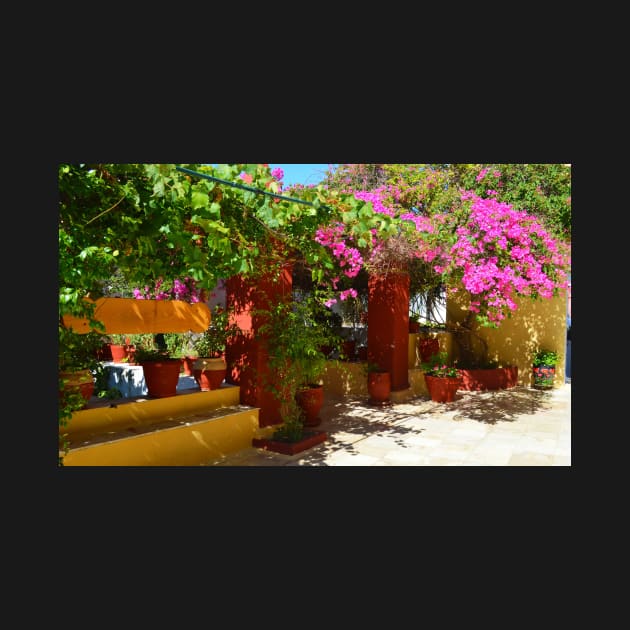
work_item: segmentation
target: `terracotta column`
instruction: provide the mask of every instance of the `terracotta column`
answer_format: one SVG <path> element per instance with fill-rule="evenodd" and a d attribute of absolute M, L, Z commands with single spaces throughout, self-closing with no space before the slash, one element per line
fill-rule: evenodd
<path fill-rule="evenodd" d="M 410 281 L 408 273 L 401 272 L 384 275 L 370 275 L 368 282 L 368 362 L 377 364 L 391 373 L 391 391 L 399 391 L 409 388 L 408 375 L 409 313 L 409 291 Z"/>
<path fill-rule="evenodd" d="M 236 310 L 236 315 L 232 320 L 246 333 L 228 342 L 226 349 L 226 361 L 228 368 L 226 382 L 240 386 L 240 402 L 247 405 L 259 407 L 259 423 L 261 427 L 280 423 L 279 401 L 261 386 L 268 369 L 268 353 L 265 340 L 257 331 L 264 322 L 259 315 L 254 314 L 255 309 L 267 309 L 274 303 L 290 300 L 292 296 L 292 266 L 286 265 L 277 277 L 265 277 L 254 280 L 237 276 L 228 279 L 226 283 L 226 308 Z"/>

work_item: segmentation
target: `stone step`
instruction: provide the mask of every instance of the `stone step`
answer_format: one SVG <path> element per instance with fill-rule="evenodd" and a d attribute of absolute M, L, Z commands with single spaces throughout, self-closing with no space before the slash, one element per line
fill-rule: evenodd
<path fill-rule="evenodd" d="M 64 466 L 107 466 L 178 465 L 182 466 L 199 465 L 217 457 L 251 446 L 251 440 L 259 430 L 259 409 L 240 404 L 240 387 L 225 384 L 217 389 L 205 392 L 186 390 L 178 392 L 176 396 L 156 399 L 143 396 L 110 400 L 92 398 L 85 409 L 75 412 L 63 431 L 69 444 L 69 452 L 64 455 Z"/>
<path fill-rule="evenodd" d="M 258 433 L 258 408 L 238 404 L 174 417 L 154 417 L 151 421 L 114 429 L 70 434 L 70 448 L 64 459 L 64 466 L 196 466 L 251 446 L 252 438 Z"/>

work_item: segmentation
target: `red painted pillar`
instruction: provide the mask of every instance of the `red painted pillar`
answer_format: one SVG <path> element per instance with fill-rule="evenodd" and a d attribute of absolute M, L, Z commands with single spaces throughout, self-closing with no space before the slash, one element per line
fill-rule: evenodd
<path fill-rule="evenodd" d="M 408 375 L 409 311 L 409 292 L 410 280 L 407 272 L 382 275 L 370 275 L 368 282 L 368 362 L 377 364 L 391 373 L 391 391 L 399 391 L 409 388 Z"/>
<path fill-rule="evenodd" d="M 263 323 L 262 318 L 253 312 L 257 309 L 268 309 L 272 303 L 290 300 L 292 296 L 292 268 L 287 264 L 277 277 L 264 277 L 255 280 L 238 276 L 228 279 L 226 283 L 226 307 L 235 311 L 232 321 L 246 333 L 229 341 L 226 348 L 226 361 L 228 368 L 226 382 L 240 386 L 240 402 L 247 405 L 259 407 L 259 423 L 261 427 L 280 423 L 279 402 L 262 385 L 263 380 L 268 373 L 268 353 L 265 340 L 257 331 Z"/>

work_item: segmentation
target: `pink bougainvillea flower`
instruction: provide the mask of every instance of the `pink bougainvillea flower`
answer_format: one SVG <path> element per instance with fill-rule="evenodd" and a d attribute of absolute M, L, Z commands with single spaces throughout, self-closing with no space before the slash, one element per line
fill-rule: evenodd
<path fill-rule="evenodd" d="M 253 178 L 250 174 L 246 173 L 241 173 L 239 176 L 242 180 L 249 184 L 250 184 L 253 182 Z"/>

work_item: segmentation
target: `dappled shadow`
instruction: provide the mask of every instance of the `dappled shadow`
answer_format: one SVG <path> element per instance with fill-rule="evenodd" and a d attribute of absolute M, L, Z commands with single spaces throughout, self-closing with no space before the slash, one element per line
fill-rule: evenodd
<path fill-rule="evenodd" d="M 366 398 L 346 399 L 340 400 L 327 400 L 322 410 L 322 423 L 316 428 L 327 432 L 328 437 L 327 441 L 310 450 L 297 455 L 302 465 L 327 465 L 324 461 L 328 455 L 340 450 L 350 453 L 358 453 L 353 444 L 371 436 L 378 436 L 392 441 L 392 447 L 411 448 L 406 439 L 411 435 L 419 435 L 426 429 L 418 427 L 411 427 L 400 424 L 404 421 L 431 413 L 430 409 L 431 403 L 423 400 L 412 408 L 410 404 L 380 407 L 368 405 Z"/>
<path fill-rule="evenodd" d="M 448 410 L 455 412 L 452 420 L 464 420 L 468 419 L 493 425 L 500 421 L 505 422 L 514 422 L 524 415 L 535 415 L 540 411 L 549 409 L 551 405 L 549 397 L 549 392 L 521 387 L 516 387 L 511 389 L 479 392 L 458 391 L 456 398 L 453 402 L 448 404 Z"/>
<path fill-rule="evenodd" d="M 446 419 L 454 421 L 469 420 L 493 425 L 499 422 L 514 422 L 526 415 L 533 415 L 551 408 L 551 401 L 549 392 L 522 387 L 516 387 L 505 390 L 487 391 L 458 391 L 453 403 L 436 403 L 423 396 L 406 402 L 384 407 L 369 406 L 364 398 L 327 400 L 322 411 L 323 421 L 318 428 L 327 432 L 329 436 L 326 442 L 313 449 L 298 456 L 302 465 L 324 465 L 327 456 L 341 449 L 349 453 L 360 453 L 354 445 L 371 436 L 377 436 L 391 440 L 393 448 L 413 448 L 407 439 L 413 435 L 419 435 L 426 430 L 419 424 L 406 422 L 412 419 L 417 420 Z"/>

